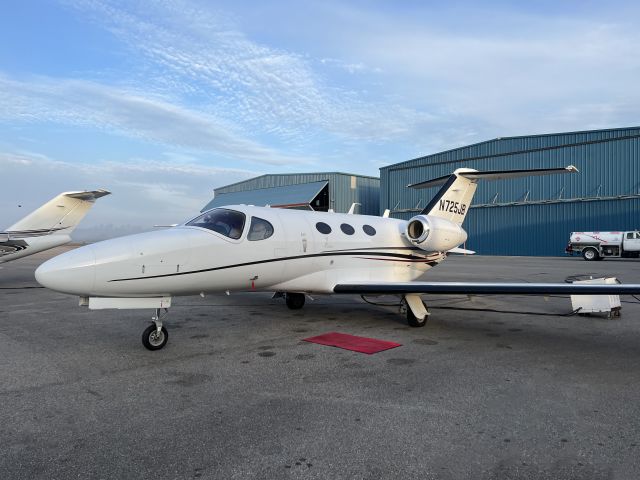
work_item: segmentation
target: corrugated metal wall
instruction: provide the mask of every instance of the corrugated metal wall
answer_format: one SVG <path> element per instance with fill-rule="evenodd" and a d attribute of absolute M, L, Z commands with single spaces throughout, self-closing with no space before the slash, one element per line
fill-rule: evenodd
<path fill-rule="evenodd" d="M 361 176 L 338 172 L 319 172 L 317 173 L 285 174 L 274 174 L 264 175 L 251 179 L 215 189 L 215 194 L 251 190 L 327 180 L 329 181 L 330 206 L 337 212 L 347 213 L 353 202 L 362 204 L 355 212 L 362 214 L 378 215 L 379 211 L 380 189 L 380 180 L 375 177 Z"/>
<path fill-rule="evenodd" d="M 481 254 L 512 255 L 561 255 L 571 231 L 590 230 L 623 230 L 640 228 L 640 128 L 619 129 L 507 138 L 493 140 L 381 168 L 381 209 L 391 208 L 393 217 L 408 219 L 419 211 L 437 191 L 437 188 L 422 190 L 407 189 L 405 185 L 449 174 L 457 168 L 468 167 L 480 170 L 496 170 L 559 167 L 571 164 L 577 166 L 581 173 L 569 175 L 558 175 L 488 182 L 480 182 L 465 227 L 469 234 L 468 248 L 475 249 Z"/>

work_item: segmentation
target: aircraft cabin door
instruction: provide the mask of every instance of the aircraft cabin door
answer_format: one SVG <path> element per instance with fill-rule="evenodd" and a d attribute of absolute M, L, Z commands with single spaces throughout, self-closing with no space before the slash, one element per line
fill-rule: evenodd
<path fill-rule="evenodd" d="M 299 215 L 289 211 L 284 211 L 281 217 L 286 237 L 286 244 L 276 252 L 276 257 L 287 257 L 286 261 L 282 262 L 285 267 L 283 272 L 284 278 L 289 279 L 295 278 L 309 274 L 310 257 L 316 253 L 316 247 L 310 224 L 304 214 Z"/>
<path fill-rule="evenodd" d="M 286 262 L 276 260 L 286 255 L 287 238 L 285 228 L 276 212 L 261 213 L 258 216 L 252 214 L 248 220 L 249 225 L 244 242 L 246 251 L 250 252 L 247 258 L 250 262 L 256 262 L 247 267 L 248 280 L 251 284 L 251 289 L 279 282 L 284 273 Z"/>

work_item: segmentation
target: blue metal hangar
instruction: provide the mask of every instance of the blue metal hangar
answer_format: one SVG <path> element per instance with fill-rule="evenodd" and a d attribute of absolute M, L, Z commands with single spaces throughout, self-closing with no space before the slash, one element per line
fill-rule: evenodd
<path fill-rule="evenodd" d="M 201 211 L 225 205 L 240 204 L 323 211 L 348 212 L 353 203 L 357 203 L 354 213 L 374 215 L 379 214 L 379 178 L 338 172 L 321 172 L 315 173 L 281 174 L 268 174 L 215 189 L 213 198 Z"/>
<path fill-rule="evenodd" d="M 517 255 L 562 256 L 572 231 L 622 231 L 640 229 L 640 127 L 499 138 L 418 158 L 381 168 L 381 211 L 386 208 L 391 209 L 391 217 L 408 219 L 417 214 L 437 191 L 438 187 L 424 190 L 407 189 L 407 185 L 449 174 L 458 168 L 467 167 L 482 171 L 494 170 L 546 168 L 574 165 L 580 170 L 578 174 L 545 176 L 506 180 L 479 182 L 475 197 L 464 226 L 469 236 L 465 247 L 486 255 Z"/>

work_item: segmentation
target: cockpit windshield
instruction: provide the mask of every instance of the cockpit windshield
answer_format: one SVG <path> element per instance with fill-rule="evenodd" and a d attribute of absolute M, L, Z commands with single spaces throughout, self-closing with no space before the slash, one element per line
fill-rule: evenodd
<path fill-rule="evenodd" d="M 213 209 L 186 223 L 186 225 L 199 227 L 208 229 L 233 239 L 238 239 L 241 237 L 245 222 L 245 214 L 236 211 L 225 209 Z"/>

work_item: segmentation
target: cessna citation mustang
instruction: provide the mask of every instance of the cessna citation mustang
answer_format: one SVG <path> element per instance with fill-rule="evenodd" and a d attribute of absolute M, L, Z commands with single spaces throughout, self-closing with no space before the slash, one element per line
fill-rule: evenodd
<path fill-rule="evenodd" d="M 236 291 L 273 291 L 283 295 L 289 308 L 298 309 L 305 304 L 305 293 L 396 294 L 402 296 L 410 326 L 425 326 L 428 312 L 420 296 L 424 293 L 546 294 L 559 293 L 603 294 L 640 293 L 640 285 L 602 285 L 420 282 L 414 281 L 445 259 L 448 252 L 458 250 L 468 237 L 461 225 L 467 213 L 479 179 L 502 179 L 533 175 L 577 172 L 574 166 L 564 168 L 483 172 L 465 168 L 458 169 L 452 175 L 410 186 L 417 188 L 443 186 L 422 212 L 408 221 L 374 216 L 313 212 L 241 205 L 212 209 L 185 223 L 169 229 L 108 240 L 67 252 L 44 263 L 35 273 L 38 282 L 51 289 L 80 296 L 80 305 L 95 309 L 154 308 L 153 323 L 143 332 L 142 343 L 150 350 L 160 349 L 167 343 L 168 335 L 160 316 L 171 304 L 171 296 Z"/>
<path fill-rule="evenodd" d="M 4 231 L 0 233 L 0 263 L 6 262 L 20 258 L 65 244 L 71 241 L 70 235 L 92 206 L 97 198 L 111 194 L 105 190 L 97 190 L 95 191 L 85 191 L 65 192 L 60 194 Z"/>

